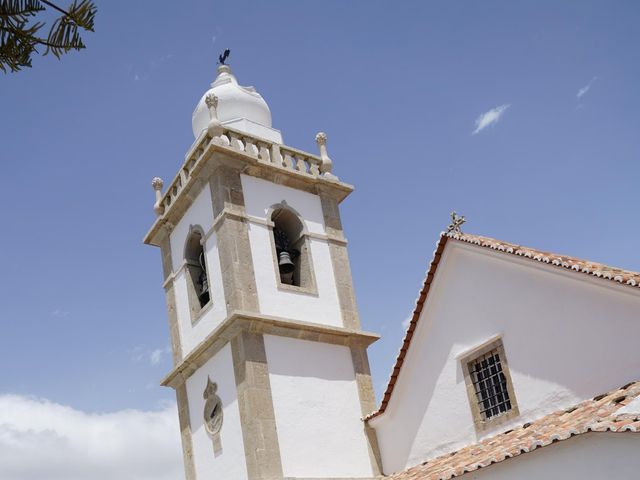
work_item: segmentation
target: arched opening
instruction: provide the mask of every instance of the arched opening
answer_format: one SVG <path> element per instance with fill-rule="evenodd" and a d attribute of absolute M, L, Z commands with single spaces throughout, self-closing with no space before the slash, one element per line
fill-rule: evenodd
<path fill-rule="evenodd" d="M 187 239 L 185 247 L 185 260 L 188 273 L 187 278 L 187 283 L 189 294 L 190 309 L 194 318 L 193 314 L 197 314 L 205 306 L 209 303 L 210 299 L 209 283 L 206 266 L 206 262 L 202 239 L 202 232 L 192 229 Z"/>
<path fill-rule="evenodd" d="M 311 264 L 308 243 L 303 224 L 297 215 L 289 208 L 283 206 L 274 209 L 271 215 L 271 220 L 273 224 L 273 234 L 278 272 L 281 284 L 307 288 L 311 286 L 313 281 L 311 271 Z"/>

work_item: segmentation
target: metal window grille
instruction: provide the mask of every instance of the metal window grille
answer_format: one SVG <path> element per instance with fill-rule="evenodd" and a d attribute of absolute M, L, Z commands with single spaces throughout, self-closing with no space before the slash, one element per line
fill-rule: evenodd
<path fill-rule="evenodd" d="M 498 350 L 495 349 L 471 361 L 468 365 L 476 396 L 481 417 L 485 420 L 504 413 L 511 410 L 512 406 L 507 387 L 507 381 L 503 371 L 502 364 Z"/>

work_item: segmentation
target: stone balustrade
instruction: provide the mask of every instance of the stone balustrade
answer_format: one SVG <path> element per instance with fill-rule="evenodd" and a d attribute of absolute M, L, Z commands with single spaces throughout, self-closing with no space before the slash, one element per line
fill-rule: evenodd
<path fill-rule="evenodd" d="M 260 138 L 230 128 L 222 127 L 222 135 L 214 137 L 206 134 L 201 137 L 188 153 L 185 161 L 178 174 L 168 187 L 166 191 L 157 201 L 154 208 L 157 214 L 161 215 L 168 210 L 175 201 L 189 181 L 193 172 L 203 159 L 204 153 L 211 144 L 218 150 L 227 150 L 235 153 L 239 152 L 262 163 L 299 175 L 335 182 L 339 180 L 331 172 L 331 162 L 325 154 L 326 159 L 289 147 Z M 158 182 L 154 181 L 154 188 L 157 192 Z"/>

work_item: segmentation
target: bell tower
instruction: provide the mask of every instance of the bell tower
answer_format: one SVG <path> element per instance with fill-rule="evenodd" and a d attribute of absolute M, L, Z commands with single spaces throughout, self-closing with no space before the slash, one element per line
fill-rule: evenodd
<path fill-rule="evenodd" d="M 379 337 L 360 328 L 339 205 L 354 189 L 333 175 L 324 133 L 318 133 L 319 156 L 284 145 L 281 133 L 272 127 L 270 108 L 253 87 L 240 87 L 229 66 L 222 61 L 215 80 L 196 106 L 192 120 L 195 139 L 175 177 L 163 192 L 163 180 L 154 178 L 156 218 L 144 241 L 161 249 L 174 366 L 161 383 L 176 390 L 185 467 L 187 480 L 215 478 L 242 479 L 371 478 L 381 474 L 375 432 L 360 419 L 375 408 L 366 348 Z"/>

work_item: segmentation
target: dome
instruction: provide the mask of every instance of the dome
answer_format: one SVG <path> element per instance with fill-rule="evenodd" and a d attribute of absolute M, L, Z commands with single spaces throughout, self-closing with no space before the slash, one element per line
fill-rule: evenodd
<path fill-rule="evenodd" d="M 244 87 L 239 85 L 229 66 L 223 64 L 218 67 L 218 75 L 208 91 L 204 93 L 193 112 L 192 121 L 193 137 L 198 138 L 202 131 L 207 128 L 210 118 L 205 99 L 209 94 L 215 94 L 218 99 L 217 114 L 218 118 L 223 125 L 228 125 L 241 130 L 247 130 L 246 126 L 250 124 L 249 130 L 254 131 L 273 130 L 270 109 L 260 94 L 252 87 Z M 243 122 L 238 120 L 247 120 Z"/>

